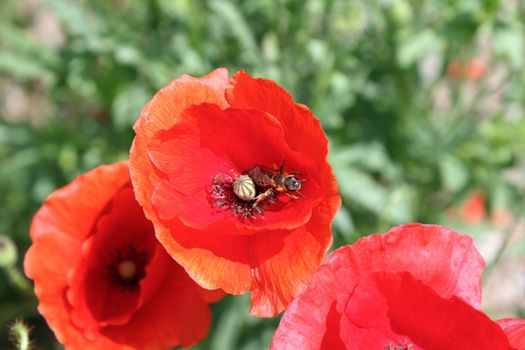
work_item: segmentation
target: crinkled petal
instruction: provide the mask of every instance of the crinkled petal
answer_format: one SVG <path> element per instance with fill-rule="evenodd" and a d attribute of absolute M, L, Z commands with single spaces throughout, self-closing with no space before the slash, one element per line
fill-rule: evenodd
<path fill-rule="evenodd" d="M 201 298 L 197 297 L 199 293 L 197 287 L 180 266 L 171 261 L 169 274 L 165 276 L 163 288 L 158 289 L 157 293 L 135 313 L 129 323 L 125 327 L 111 326 L 103 328 L 103 334 L 116 342 L 131 345 L 135 349 L 167 349 L 176 344 L 187 346 L 193 345 L 205 337 L 209 329 L 211 314 L 207 305 Z"/>
<path fill-rule="evenodd" d="M 372 329 L 378 331 L 392 341 L 385 344 L 383 339 L 377 341 L 374 346 L 381 349 L 390 344 L 393 348 L 411 344 L 414 349 L 438 350 L 445 349 L 509 349 L 509 344 L 503 332 L 498 325 L 480 311 L 474 308 L 455 296 L 446 299 L 442 298 L 429 287 L 424 285 L 407 272 L 378 272 L 369 275 L 357 286 L 346 307 L 345 315 L 341 321 L 342 336 L 347 346 L 351 347 L 359 343 L 359 338 L 369 339 L 369 335 L 345 331 L 356 327 L 360 329 Z"/>
<path fill-rule="evenodd" d="M 375 271 L 407 271 L 444 298 L 448 298 L 454 295 L 462 298 L 474 307 L 479 308 L 481 297 L 481 277 L 484 266 L 484 261 L 477 251 L 470 236 L 460 234 L 452 229 L 437 225 L 411 224 L 394 227 L 385 234 L 374 234 L 361 239 L 353 245 L 342 248 L 339 254 L 345 254 L 344 263 L 353 270 L 352 274 L 356 280 L 364 274 Z"/>
<path fill-rule="evenodd" d="M 76 180 L 51 194 L 46 200 L 33 219 L 30 230 L 30 235 L 33 241 L 40 236 L 48 233 L 69 235 L 80 241 L 89 234 L 100 211 L 122 186 L 129 182 L 128 162 L 124 161 L 110 165 L 101 166 L 88 173 L 79 176 Z M 75 200 L 68 200 L 71 196 L 75 196 Z"/>
<path fill-rule="evenodd" d="M 133 127 L 137 134 L 146 139 L 152 138 L 158 131 L 169 129 L 176 121 L 180 113 L 189 106 L 196 105 L 203 103 L 213 103 L 224 108 L 228 106 L 224 94 L 229 85 L 228 71 L 224 68 L 219 68 L 202 77 L 197 78 L 186 75 L 174 80 L 162 88 L 144 107 L 137 121 Z"/>
<path fill-rule="evenodd" d="M 330 228 L 332 218 L 339 205 L 338 197 L 329 199 L 314 210 L 311 221 L 304 226 L 291 232 L 277 231 L 252 236 L 251 250 L 253 282 L 251 287 L 252 295 L 252 304 L 250 312 L 253 316 L 272 317 L 284 309 L 290 302 L 305 286 L 319 265 L 332 240 Z"/>
<path fill-rule="evenodd" d="M 98 333 L 98 329 L 109 324 L 116 325 L 127 323 L 136 309 L 140 307 L 145 298 L 142 289 L 143 284 L 150 288 L 149 294 L 161 284 L 155 274 L 148 274 L 142 279 L 138 288 L 116 288 L 108 267 L 115 258 L 117 252 L 131 249 L 144 255 L 149 260 L 144 262 L 150 271 L 153 267 L 150 263 L 158 244 L 154 237 L 153 225 L 144 216 L 140 207 L 134 198 L 132 188 L 128 186 L 123 188 L 116 193 L 109 205 L 105 210 L 105 215 L 100 215 L 92 235 L 82 245 L 82 260 L 68 273 L 68 299 L 73 308 L 71 315 L 74 323 L 83 329 L 87 338 L 94 339 Z M 159 274 L 158 267 L 155 272 Z"/>
<path fill-rule="evenodd" d="M 40 237 L 35 241 L 26 254 L 24 261 L 24 269 L 27 276 L 34 280 L 35 286 L 35 293 L 39 301 L 38 310 L 45 319 L 60 343 L 64 344 L 66 348 L 76 350 L 87 349 L 88 343 L 81 330 L 73 325 L 70 316 L 71 308 L 66 298 L 67 284 L 67 274 L 70 266 L 78 260 L 78 253 L 80 249 L 78 242 L 70 238 L 47 234 Z M 114 344 L 108 339 L 102 338 L 95 344 L 90 344 L 90 349 L 98 350 L 114 348 Z"/>
<path fill-rule="evenodd" d="M 327 153 L 327 140 L 322 130 L 319 120 L 313 116 L 312 112 L 305 106 L 301 104 L 295 104 L 290 94 L 272 80 L 261 78 L 254 78 L 241 69 L 232 77 L 232 87 L 228 90 L 226 95 L 228 100 L 232 107 L 247 108 L 256 108 L 268 112 L 280 120 L 284 128 L 286 141 L 291 148 L 305 153 L 317 161 L 325 161 Z"/>
<path fill-rule="evenodd" d="M 507 318 L 505 319 L 501 319 L 496 321 L 506 335 L 512 348 L 518 350 L 525 350 L 525 319 L 511 318 Z"/>
<path fill-rule="evenodd" d="M 147 146 L 154 135 L 160 131 L 169 129 L 177 120 L 181 112 L 190 106 L 205 103 L 213 103 L 223 108 L 228 106 L 224 96 L 226 89 L 229 85 L 228 71 L 224 68 L 219 68 L 200 78 L 194 78 L 186 75 L 174 80 L 159 91 L 148 103 L 143 109 L 133 128 L 137 132 L 130 151 L 130 172 L 136 195 L 137 200 L 144 208 L 146 216 L 151 219 L 155 216 L 150 202 L 154 186 L 159 182 L 160 178 L 148 157 Z"/>
<path fill-rule="evenodd" d="M 326 344 L 331 346 L 338 345 L 333 349 L 338 349 L 342 342 L 340 338 L 338 325 L 343 310 L 337 309 L 337 299 L 340 293 L 344 293 L 347 283 L 344 274 L 335 274 L 330 265 L 322 265 L 316 272 L 302 293 L 289 304 L 272 339 L 271 349 L 293 350 L 298 349 L 310 350 L 319 349 L 321 344 Z"/>
<path fill-rule="evenodd" d="M 249 289 L 251 282 L 251 275 L 248 257 L 249 245 L 249 236 L 238 236 L 191 229 L 178 222 L 173 221 L 169 223 L 170 230 L 162 226 L 158 226 L 156 231 L 158 239 L 162 242 L 168 253 L 183 266 L 191 277 L 201 286 L 208 289 L 222 288 L 228 294 L 241 294 Z"/>

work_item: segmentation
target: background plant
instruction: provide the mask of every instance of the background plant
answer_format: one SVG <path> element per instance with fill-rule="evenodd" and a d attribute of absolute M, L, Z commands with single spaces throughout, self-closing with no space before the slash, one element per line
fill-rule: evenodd
<path fill-rule="evenodd" d="M 219 66 L 227 66 L 231 72 L 243 67 L 251 74 L 276 80 L 300 102 L 307 104 L 321 120 L 331 143 L 330 160 L 336 174 L 344 203 L 334 223 L 335 247 L 353 242 L 363 234 L 386 231 L 392 225 L 415 221 L 452 225 L 457 230 L 471 233 L 480 244 L 497 236 L 496 252 L 488 257 L 494 266 L 506 256 L 521 259 L 525 246 L 519 232 L 524 210 L 525 168 L 525 4 L 516 0 L 413 1 L 317 0 L 219 0 L 197 1 L 184 0 L 112 1 L 25 0 L 0 2 L 0 233 L 12 238 L 21 257 L 29 245 L 28 228 L 32 215 L 50 192 L 97 165 L 126 158 L 133 135 L 131 127 L 144 103 L 163 85 L 183 73 L 199 76 Z M 199 349 L 266 349 L 278 321 L 247 317 L 248 299 L 228 298 L 215 306 L 214 330 Z M 34 299 L 16 270 L 22 264 L 6 264 L 0 272 L 0 340 L 7 339 L 7 323 L 22 316 L 33 328 L 34 348 L 49 349 L 59 347 L 37 312 Z M 483 199 L 477 207 L 479 220 L 466 220 L 464 203 L 475 193 Z M 521 315 L 518 303 L 512 312 Z M 9 345 L 1 340 L 0 348 Z"/>

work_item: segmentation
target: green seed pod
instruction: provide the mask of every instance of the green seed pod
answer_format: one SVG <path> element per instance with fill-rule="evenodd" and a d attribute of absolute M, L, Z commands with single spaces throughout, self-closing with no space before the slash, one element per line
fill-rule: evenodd
<path fill-rule="evenodd" d="M 240 175 L 237 179 L 233 184 L 233 191 L 237 196 L 239 198 L 244 201 L 249 201 L 254 199 L 256 194 L 256 188 L 254 183 L 250 176 L 246 175 Z"/>
<path fill-rule="evenodd" d="M 13 241 L 9 237 L 4 235 L 0 235 L 0 268 L 7 268 L 12 266 L 16 263 L 18 256 L 16 247 Z"/>

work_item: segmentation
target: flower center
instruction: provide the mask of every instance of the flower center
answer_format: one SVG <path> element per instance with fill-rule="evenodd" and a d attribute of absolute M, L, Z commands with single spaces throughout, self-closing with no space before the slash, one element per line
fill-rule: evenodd
<path fill-rule="evenodd" d="M 130 289 L 138 288 L 139 283 L 146 275 L 145 269 L 148 261 L 148 256 L 146 252 L 137 251 L 133 246 L 127 246 L 117 249 L 109 267 L 109 271 L 111 279 L 116 285 Z"/>
<path fill-rule="evenodd" d="M 119 276 L 122 280 L 130 280 L 134 278 L 137 272 L 137 266 L 134 261 L 128 260 L 122 260 L 118 265 L 117 269 Z"/>
<path fill-rule="evenodd" d="M 232 169 L 229 173 L 219 173 L 212 178 L 209 194 L 209 200 L 212 206 L 216 208 L 229 210 L 232 214 L 242 220 L 248 220 L 253 221 L 264 217 L 264 213 L 272 205 L 278 202 L 287 203 L 291 199 L 297 199 L 304 197 L 300 191 L 302 185 L 306 180 L 303 175 L 295 172 L 290 173 L 284 172 L 284 160 L 279 168 L 270 168 L 260 165 L 255 165 L 238 176 Z"/>

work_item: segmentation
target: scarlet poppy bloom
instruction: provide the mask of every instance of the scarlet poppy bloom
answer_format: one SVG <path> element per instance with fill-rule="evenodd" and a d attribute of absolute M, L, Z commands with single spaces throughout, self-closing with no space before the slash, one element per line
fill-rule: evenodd
<path fill-rule="evenodd" d="M 331 242 L 330 223 L 340 203 L 335 179 L 327 162 L 327 140 L 318 121 L 306 106 L 294 103 L 291 96 L 273 81 L 253 78 L 242 70 L 229 79 L 226 69 L 218 69 L 201 78 L 182 76 L 161 89 L 144 108 L 134 128 L 137 133 L 130 154 L 130 171 L 136 195 L 148 218 L 154 223 L 157 237 L 167 250 L 201 286 L 212 289 L 220 288 L 233 295 L 252 290 L 251 315 L 272 316 L 281 311 L 301 289 L 314 272 Z"/>
<path fill-rule="evenodd" d="M 478 57 L 474 57 L 465 63 L 457 59 L 453 60 L 448 64 L 446 74 L 449 79 L 456 80 L 466 78 L 474 82 L 479 80 L 486 75 L 487 71 L 487 64 L 483 59 Z"/>
<path fill-rule="evenodd" d="M 484 262 L 474 247 L 471 238 L 460 234 L 450 229 L 434 225 L 413 224 L 396 227 L 385 234 L 376 234 L 361 239 L 355 244 L 343 247 L 333 252 L 320 267 L 303 292 L 287 307 L 271 344 L 273 349 L 386 349 L 390 350 L 443 349 L 510 349 L 509 341 L 502 329 L 479 310 L 481 277 Z"/>
<path fill-rule="evenodd" d="M 220 295 L 202 289 L 190 279 L 181 266 L 172 260 L 155 238 L 152 225 L 145 217 L 133 194 L 126 161 L 111 165 L 99 167 L 79 177 L 67 186 L 52 193 L 34 217 L 30 232 L 33 243 L 26 255 L 24 265 L 27 276 L 34 280 L 36 294 L 39 300 L 39 309 L 60 342 L 70 349 L 166 349 L 180 344 L 186 346 L 196 343 L 207 334 L 210 321 L 210 311 L 206 300 L 210 301 Z"/>
<path fill-rule="evenodd" d="M 477 81 L 479 80 L 486 74 L 487 70 L 487 66 L 484 60 L 478 57 L 473 57 L 468 63 L 466 67 L 466 75 L 469 79 L 473 81 Z"/>
<path fill-rule="evenodd" d="M 477 224 L 481 223 L 484 219 L 486 215 L 486 208 L 485 210 L 486 202 L 486 198 L 483 192 L 477 191 L 470 195 L 463 205 L 461 215 L 463 220 L 468 223 Z"/>

